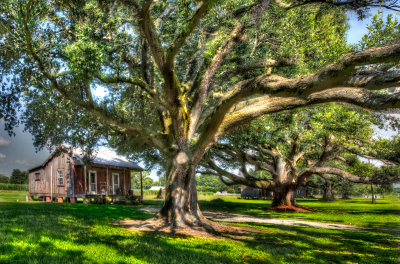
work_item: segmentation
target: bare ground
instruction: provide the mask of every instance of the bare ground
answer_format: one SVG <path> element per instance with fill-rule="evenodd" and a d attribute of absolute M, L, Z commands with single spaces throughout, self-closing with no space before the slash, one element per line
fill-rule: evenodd
<path fill-rule="evenodd" d="M 284 219 L 276 219 L 260 218 L 246 215 L 215 212 L 206 211 L 202 211 L 203 215 L 212 221 L 219 222 L 225 222 L 248 223 L 260 223 L 278 225 L 294 226 L 307 227 L 328 229 L 341 230 L 353 230 L 355 231 L 372 230 L 364 226 L 350 225 L 318 222 L 298 220 Z M 141 208 L 138 210 L 155 213 L 159 213 L 159 208 Z"/>
<path fill-rule="evenodd" d="M 362 226 L 318 222 L 287 219 L 274 219 L 262 218 L 239 214 L 222 213 L 218 212 L 202 211 L 203 215 L 207 218 L 205 226 L 186 226 L 178 228 L 172 227 L 159 219 L 153 218 L 146 220 L 128 220 L 114 221 L 113 224 L 123 227 L 129 230 L 144 232 L 171 234 L 177 234 L 181 236 L 199 237 L 217 239 L 225 239 L 227 238 L 239 240 L 245 239 L 247 240 L 254 239 L 253 233 L 266 233 L 267 231 L 257 228 L 229 225 L 223 224 L 217 222 L 246 223 L 258 223 L 276 225 L 292 226 L 307 227 L 338 230 L 357 231 L 372 231 L 374 230 L 382 232 L 399 232 L 400 230 L 387 229 L 383 228 L 370 228 Z M 147 212 L 158 213 L 161 208 L 141 208 L 137 209 Z M 210 233 L 210 226 L 212 230 Z"/>
<path fill-rule="evenodd" d="M 215 222 L 210 221 L 205 224 L 209 227 L 207 228 L 200 226 L 186 226 L 178 228 L 175 228 L 167 224 L 163 220 L 152 218 L 147 220 L 126 220 L 114 221 L 113 224 L 123 227 L 129 230 L 136 231 L 154 233 L 172 234 L 176 234 L 182 236 L 198 237 L 212 239 L 223 239 L 227 238 L 234 239 L 253 239 L 252 234 L 257 233 L 265 233 L 265 231 L 256 228 L 246 227 L 240 227 L 222 224 Z M 211 226 L 212 232 L 210 229 Z"/>

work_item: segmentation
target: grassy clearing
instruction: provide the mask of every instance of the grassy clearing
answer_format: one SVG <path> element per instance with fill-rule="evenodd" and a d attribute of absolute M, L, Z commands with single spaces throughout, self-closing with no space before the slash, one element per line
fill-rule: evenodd
<path fill-rule="evenodd" d="M 356 232 L 295 227 L 276 226 L 257 224 L 241 224 L 261 229 L 266 232 L 249 237 L 243 237 L 236 240 L 227 239 L 217 240 L 154 234 L 140 234 L 110 225 L 110 220 L 127 219 L 147 219 L 153 215 L 139 211 L 134 207 L 116 205 L 112 206 L 98 205 L 15 202 L 25 200 L 25 192 L 8 192 L 0 191 L 0 263 L 398 263 L 398 237 L 394 234 L 374 232 Z M 254 201 L 232 200 L 222 201 L 203 200 L 201 206 L 210 209 L 216 207 L 221 202 L 224 210 L 236 208 L 236 212 L 257 210 L 254 204 L 262 208 L 266 201 Z M 153 205 L 161 204 L 153 200 L 146 202 Z"/>
<path fill-rule="evenodd" d="M 251 200 L 239 199 L 235 196 L 200 196 L 199 202 L 201 210 L 246 214 L 260 217 L 271 218 L 294 219 L 334 223 L 360 225 L 370 227 L 400 228 L 400 199 L 389 196 L 384 199 L 378 199 L 376 204 L 372 204 L 370 199 L 362 198 L 355 198 L 348 200 L 337 199 L 335 202 L 325 202 L 318 199 L 296 199 L 300 205 L 320 210 L 322 212 L 289 212 L 285 213 L 266 210 L 271 204 L 271 200 Z M 145 201 L 146 206 L 161 207 L 163 202 L 158 200 L 150 199 Z"/>

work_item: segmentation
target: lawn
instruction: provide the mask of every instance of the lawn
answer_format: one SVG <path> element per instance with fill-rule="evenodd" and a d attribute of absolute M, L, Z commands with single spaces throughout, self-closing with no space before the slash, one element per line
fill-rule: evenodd
<path fill-rule="evenodd" d="M 297 199 L 299 205 L 319 210 L 316 212 L 292 212 L 284 213 L 267 210 L 271 204 L 271 200 L 253 200 L 239 199 L 235 196 L 200 196 L 199 201 L 201 210 L 246 214 L 259 217 L 272 218 L 279 218 L 305 220 L 323 222 L 359 225 L 371 227 L 400 228 L 400 200 L 392 196 L 388 196 L 383 199 L 377 199 L 377 204 L 372 204 L 370 199 L 362 198 L 353 198 L 349 200 L 338 199 L 333 202 L 325 202 L 318 199 Z M 162 207 L 162 201 L 152 199 L 148 199 L 145 203 L 153 207 Z"/>
<path fill-rule="evenodd" d="M 0 263 L 398 263 L 399 239 L 394 232 L 370 232 L 316 229 L 312 228 L 276 226 L 260 224 L 242 224 L 260 229 L 265 232 L 251 236 L 235 239 L 207 239 L 155 234 L 137 233 L 111 225 L 110 221 L 120 219 L 141 219 L 151 217 L 152 214 L 139 211 L 134 207 L 115 205 L 97 205 L 42 203 L 41 202 L 25 203 L 25 192 L 0 191 Z M 316 220 L 340 220 L 332 216 L 345 209 L 346 213 L 341 215 L 348 219 L 347 214 L 360 212 L 364 216 L 361 222 L 367 225 L 380 226 L 381 219 L 392 226 L 399 220 L 386 220 L 386 213 L 398 218 L 398 207 L 395 200 L 387 199 L 387 204 L 379 202 L 369 217 L 367 212 L 371 209 L 365 200 L 352 200 L 344 202 L 325 203 L 303 200 L 302 205 L 328 210 Z M 304 213 L 304 218 L 299 214 L 283 214 L 267 212 L 263 210 L 267 202 L 229 198 L 224 201 L 213 201 L 215 197 L 202 197 L 201 208 L 209 210 L 217 210 L 220 205 L 222 211 L 246 213 L 266 217 L 293 217 L 305 219 L 313 219 L 313 213 Z M 152 206 L 161 204 L 157 201 L 147 200 L 147 204 Z M 376 224 L 372 224 L 374 216 Z"/>

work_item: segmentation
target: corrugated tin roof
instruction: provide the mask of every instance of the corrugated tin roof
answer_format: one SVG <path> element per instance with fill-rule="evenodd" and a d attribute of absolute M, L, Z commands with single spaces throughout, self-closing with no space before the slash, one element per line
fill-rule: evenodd
<path fill-rule="evenodd" d="M 109 165 L 121 167 L 132 168 L 130 169 L 144 170 L 140 166 L 133 162 L 129 160 L 125 157 L 117 154 L 113 151 L 109 149 L 105 148 L 102 148 L 97 151 L 95 151 L 94 156 L 93 158 L 92 156 L 92 163 L 96 164 Z M 80 149 L 74 149 L 73 151 L 73 155 L 79 158 L 78 162 L 83 159 L 84 155 L 83 151 Z"/>
<path fill-rule="evenodd" d="M 113 151 L 107 148 L 102 147 L 98 150 L 94 152 L 91 158 L 91 164 L 107 165 L 128 168 L 138 170 L 145 170 L 139 166 L 139 165 L 123 156 L 117 154 Z M 83 150 L 79 148 L 72 148 L 66 145 L 63 145 L 62 148 L 71 153 L 72 151 L 72 156 L 77 158 L 76 161 L 76 165 L 84 165 L 82 160 L 85 155 Z M 30 171 L 38 169 L 44 167 L 50 159 L 52 159 L 56 152 L 55 150 L 42 164 L 34 167 L 29 170 Z"/>

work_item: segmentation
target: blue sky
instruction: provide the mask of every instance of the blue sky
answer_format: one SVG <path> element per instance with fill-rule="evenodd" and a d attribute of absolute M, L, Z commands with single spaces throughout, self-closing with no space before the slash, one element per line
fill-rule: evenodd
<path fill-rule="evenodd" d="M 10 176 L 13 169 L 27 170 L 28 169 L 42 163 L 47 158 L 50 153 L 46 150 L 36 152 L 33 144 L 32 135 L 26 132 L 23 132 L 23 126 L 15 128 L 16 137 L 9 137 L 6 131 L 0 130 L 0 174 Z M 366 18 L 365 20 L 359 21 L 355 14 L 349 14 L 350 29 L 347 35 L 348 42 L 354 44 L 359 42 L 364 34 L 368 31 L 366 27 L 371 20 L 372 16 Z M 383 136 L 386 136 L 394 134 L 393 132 L 381 131 L 377 132 Z M 390 13 L 395 14 L 396 17 L 400 18 L 399 13 L 384 11 L 385 15 Z M 154 179 L 159 179 L 155 172 L 151 172 L 151 177 Z M 97 95 L 100 96 L 105 92 L 98 88 Z M 3 122 L 0 121 L 0 129 L 4 126 Z M 373 9 L 371 13 L 377 13 L 377 9 Z"/>

